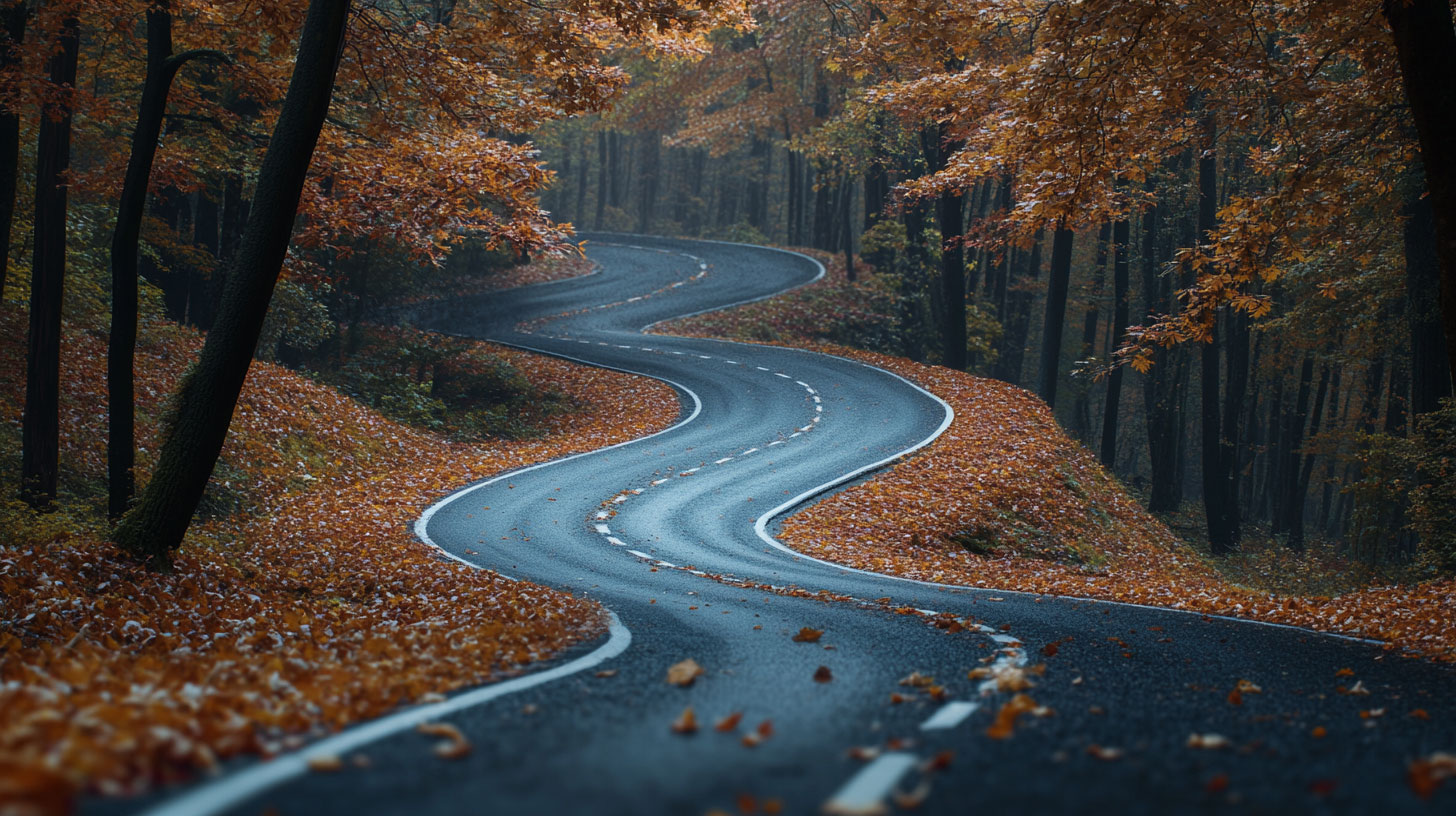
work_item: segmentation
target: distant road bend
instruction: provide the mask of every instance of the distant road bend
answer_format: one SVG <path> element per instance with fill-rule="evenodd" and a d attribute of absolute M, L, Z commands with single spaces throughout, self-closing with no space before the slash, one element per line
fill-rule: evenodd
<path fill-rule="evenodd" d="M 153 813 L 410 814 L 610 814 L 747 812 L 775 799 L 783 813 L 886 813 L 919 800 L 926 814 L 1015 807 L 1020 812 L 1454 812 L 1456 784 L 1424 803 L 1404 783 L 1407 760 L 1453 747 L 1456 706 L 1452 671 L 1361 643 L 1297 630 L 1124 605 L 929 585 L 837 567 L 787 552 L 772 541 L 773 523 L 796 502 L 932 440 L 949 422 L 947 405 L 892 374 L 847 360 L 789 349 L 642 334 L 651 323 L 766 296 L 814 280 L 822 269 L 804 256 L 756 247 L 636 236 L 589 235 L 588 253 L 601 271 L 583 278 L 463 299 L 429 328 L 488 339 L 662 379 L 678 389 L 684 405 L 680 424 L 652 437 L 478 483 L 433 506 L 419 526 L 422 535 L 458 560 L 595 598 L 616 615 L 612 636 L 560 659 L 550 671 L 455 695 L 441 708 L 401 714 L 351 729 L 293 757 L 252 764 L 157 803 Z M 1045 663 L 1029 693 L 1047 716 L 1024 715 L 1009 739 L 991 739 L 985 731 L 1011 696 L 966 675 L 981 665 L 1011 666 Z M 714 579 L 724 574 L 775 587 L 790 586 L 969 618 L 980 625 L 953 635 L 876 603 L 831 602 L 742 587 Z M 460 761 L 436 759 L 410 717 L 448 720 L 465 732 L 475 750 Z M 307 751 L 364 752 L 371 767 L 330 774 L 300 773 Z M 665 684 L 666 668 L 689 657 L 707 670 L 689 689 Z M 947 690 L 943 701 L 900 682 L 916 671 Z M 689 737 L 668 730 L 689 705 L 702 729 Z M 1233 706 L 1227 695 L 1242 679 L 1260 688 Z M 1190 747 L 1192 734 L 1226 737 L 1227 747 Z M 715 732 L 717 718 L 742 711 L 735 734 Z M 790 639 L 803 626 L 825 632 L 815 644 Z M 1370 695 L 1336 693 L 1358 679 Z M 767 737 L 742 739 L 769 721 Z M 833 680 L 815 682 L 822 665 Z"/>

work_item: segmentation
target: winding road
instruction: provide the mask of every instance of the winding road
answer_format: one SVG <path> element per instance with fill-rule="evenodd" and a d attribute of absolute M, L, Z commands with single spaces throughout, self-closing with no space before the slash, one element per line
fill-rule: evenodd
<path fill-rule="evenodd" d="M 822 270 L 804 256 L 751 246 L 598 234 L 587 249 L 601 270 L 587 277 L 456 301 L 431 327 L 660 378 L 678 389 L 684 409 L 677 426 L 642 440 L 509 474 L 468 488 L 431 507 L 416 529 L 458 560 L 595 598 L 616 615 L 611 635 L 561 658 L 550 671 L 455 695 L 439 707 L 347 730 L 321 750 L 365 753 L 371 767 L 328 774 L 299 773 L 300 756 L 250 764 L 153 805 L 152 813 L 408 814 L 696 814 L 724 812 L 880 813 L 917 800 L 926 814 L 1014 808 L 1021 812 L 1453 812 L 1456 784 L 1424 803 L 1405 784 L 1407 761 L 1456 746 L 1456 679 L 1451 671 L 1364 643 L 1291 629 L 1125 605 L 936 586 L 850 570 L 792 554 L 771 538 L 785 510 L 931 441 L 950 422 L 949 407 L 903 379 L 856 362 L 789 349 L 643 334 L 655 322 L 772 294 L 814 280 Z M 967 671 L 987 665 L 1013 681 L 1022 664 L 1046 666 L 1027 693 L 1048 710 L 1025 713 L 1008 739 L 985 734 L 1012 694 Z M 455 723 L 475 747 L 463 760 L 437 759 L 408 717 Z M 687 689 L 666 684 L 665 671 L 687 657 L 707 672 Z M 688 705 L 698 714 L 700 732 L 681 736 L 668 728 Z M 943 700 L 900 682 L 914 671 L 944 686 Z M 735 733 L 715 732 L 716 719 L 742 711 Z M 1189 746 L 1190 734 L 1223 736 L 1229 745 Z M 793 640 L 802 626 L 824 631 L 817 643 Z M 767 720 L 772 734 L 743 739 Z M 1369 695 L 1337 693 L 1358 683 Z M 1246 680 L 1238 706 L 1228 695 Z M 951 615 L 967 628 L 948 632 Z"/>

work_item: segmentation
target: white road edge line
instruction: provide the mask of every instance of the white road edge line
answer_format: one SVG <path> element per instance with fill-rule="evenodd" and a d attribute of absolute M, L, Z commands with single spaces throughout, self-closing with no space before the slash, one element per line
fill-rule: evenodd
<path fill-rule="evenodd" d="M 622 653 L 631 643 L 631 634 L 614 613 L 608 611 L 609 637 L 607 642 L 582 657 L 548 670 L 477 688 L 437 703 L 409 707 L 390 715 L 355 726 L 296 751 L 258 762 L 173 798 L 146 812 L 147 816 L 211 816 L 233 807 L 245 800 L 285 782 L 309 773 L 309 762 L 315 758 L 344 755 L 383 738 L 412 729 L 424 722 L 436 721 L 511 693 L 527 689 L 592 668 Z"/>
<path fill-rule="evenodd" d="M 913 754 L 902 752 L 884 753 L 858 772 L 833 795 L 822 807 L 822 813 L 843 816 L 886 813 L 883 801 L 905 772 L 915 765 L 918 758 Z"/>
<path fill-rule="evenodd" d="M 951 701 L 942 706 L 929 718 L 921 724 L 920 731 L 950 729 L 957 726 L 979 707 L 977 703 L 965 701 Z"/>

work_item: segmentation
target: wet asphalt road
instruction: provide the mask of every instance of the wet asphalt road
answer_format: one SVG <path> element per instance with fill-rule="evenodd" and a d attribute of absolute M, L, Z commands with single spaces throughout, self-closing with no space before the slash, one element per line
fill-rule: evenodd
<path fill-rule="evenodd" d="M 699 814 L 778 799 L 784 813 L 897 809 L 892 792 L 924 794 L 921 813 L 1011 808 L 1031 812 L 1441 813 L 1456 810 L 1456 784 L 1422 803 L 1404 783 L 1408 759 L 1456 747 L 1454 672 L 1366 644 L 1294 630 L 1121 605 L 924 585 L 837 568 L 777 550 L 754 528 L 783 503 L 924 442 L 942 428 L 947 408 L 902 380 L 855 362 L 792 350 L 641 334 L 655 321 L 769 294 L 814 279 L 818 266 L 799 256 L 733 245 L 602 234 L 587 249 L 601 271 L 585 278 L 455 301 L 429 328 L 506 342 L 667 380 L 680 390 L 683 422 L 670 431 L 613 449 L 517 473 L 460 494 L 435 508 L 423 528 L 436 545 L 471 563 L 594 598 L 616 614 L 631 643 L 604 663 L 449 715 L 475 747 L 463 760 L 433 757 L 433 740 L 407 729 L 359 748 L 370 768 L 307 774 L 237 799 L 201 799 L 234 813 L 308 814 L 465 813 Z M 1008 739 L 992 740 L 985 731 L 1009 697 L 966 677 L 973 667 L 1045 665 L 1029 694 L 1051 714 L 1023 717 Z M 873 603 L 831 601 L 739 586 L 713 578 L 726 575 L 758 584 L 829 592 Z M 695 659 L 707 673 L 685 690 L 665 683 L 666 668 L 685 657 Z M 952 633 L 889 606 L 953 613 L 969 627 Z M 898 682 L 916 670 L 945 686 L 942 702 Z M 688 705 L 695 709 L 703 730 L 685 737 L 668 728 Z M 1190 733 L 1223 735 L 1232 744 L 1219 750 L 1187 747 Z M 712 722 L 736 710 L 744 715 L 735 734 L 716 733 Z M 773 735 L 748 748 L 741 736 L 770 720 Z M 1227 694 L 1242 679 L 1261 687 L 1233 706 Z M 825 632 L 816 644 L 791 640 L 802 626 Z M 921 763 L 948 750 L 949 767 L 927 771 Z M 873 762 L 848 755 L 855 745 L 881 749 Z M 597 641 L 555 662 L 561 666 L 602 646 Z M 1091 755 L 1089 746 L 1116 749 L 1111 760 Z M 1359 680 L 1369 695 L 1337 694 Z M 92 803 L 92 812 L 117 812 L 116 803 Z M 834 678 L 815 682 L 820 665 Z"/>

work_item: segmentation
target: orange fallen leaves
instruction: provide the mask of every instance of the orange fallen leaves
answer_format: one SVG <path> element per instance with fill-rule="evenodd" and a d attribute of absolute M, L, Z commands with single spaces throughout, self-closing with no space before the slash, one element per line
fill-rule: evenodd
<path fill-rule="evenodd" d="M 819 630 L 807 627 L 803 627 L 799 632 L 792 637 L 793 642 L 808 643 L 814 643 L 819 641 L 823 634 L 823 630 Z"/>
<path fill-rule="evenodd" d="M 829 667 L 822 665 L 816 669 L 813 676 L 813 680 L 818 683 L 827 683 L 833 681 L 833 675 Z"/>
<path fill-rule="evenodd" d="M 685 687 L 691 686 L 697 678 L 707 672 L 694 660 L 689 658 L 672 665 L 667 672 L 666 681 L 670 684 Z"/>
<path fill-rule="evenodd" d="M 1095 743 L 1087 746 L 1085 751 L 1088 755 L 1103 761 L 1114 761 L 1120 759 L 1125 755 L 1125 751 L 1121 748 L 1104 746 Z"/>
<path fill-rule="evenodd" d="M 670 728 L 674 733 L 683 734 L 690 734 L 695 733 L 698 729 L 698 725 L 695 713 L 693 708 L 690 706 L 685 708 L 681 715 L 670 724 Z"/>
<path fill-rule="evenodd" d="M 1010 737 L 1013 733 L 1018 719 L 1024 715 L 1033 714 L 1044 717 L 1050 710 L 1040 706 L 1028 695 L 1024 693 L 1017 693 L 1000 707 L 993 722 L 985 732 L 988 737 L 999 740 Z"/>
<path fill-rule="evenodd" d="M 1191 733 L 1186 742 L 1187 747 L 1208 750 L 1217 750 L 1229 747 L 1233 744 L 1228 738 L 1216 733 L 1201 734 Z"/>
<path fill-rule="evenodd" d="M 1278 595 L 1233 585 L 1131 498 L 1085 448 L 1069 440 L 1043 402 L 1019 387 L 935 366 L 825 343 L 820 331 L 837 312 L 857 312 L 856 298 L 836 279 L 758 304 L 663 325 L 662 332 L 759 342 L 768 336 L 785 345 L 813 349 L 875 365 L 897 373 L 946 400 L 956 412 L 951 428 L 928 448 L 870 479 L 807 507 L 785 520 L 781 539 L 797 551 L 850 566 L 929 581 L 1112 600 L 1262 620 L 1379 639 L 1445 661 L 1456 661 L 1456 579 L 1364 589 L 1333 598 Z"/>
<path fill-rule="evenodd" d="M 447 759 L 456 759 L 464 757 L 472 751 L 472 746 L 456 726 L 448 723 L 427 723 L 419 724 L 416 729 L 419 733 L 442 738 L 431 750 L 436 756 Z"/>
<path fill-rule="evenodd" d="M 1448 779 L 1456 777 L 1456 754 L 1437 752 L 1413 762 L 1407 767 L 1407 781 L 1412 790 L 1423 799 L 1429 799 L 1440 786 Z"/>
<path fill-rule="evenodd" d="M 600 608 L 593 602 L 446 561 L 412 534 L 422 507 L 466 483 L 501 471 L 629 439 L 675 422 L 679 408 L 672 390 L 651 381 L 477 343 L 474 350 L 503 358 L 539 387 L 564 393 L 579 410 L 532 420 L 543 433 L 533 439 L 463 444 L 394 423 L 339 394 L 276 365 L 253 364 L 201 517 L 170 575 L 146 574 L 104 541 L 104 523 L 79 523 L 65 504 L 54 525 L 39 518 L 0 546 L 0 591 L 6 618 L 20 622 L 0 633 L 0 756 L 36 773 L 53 766 L 71 785 L 110 795 L 136 792 L 244 753 L 271 754 L 303 744 L 307 734 L 382 714 L 406 701 L 489 681 L 604 631 Z M 100 485 L 105 473 L 104 357 L 105 340 L 87 331 L 67 331 L 63 347 L 61 460 L 65 478 Z M 145 481 L 160 443 L 158 425 L 170 393 L 201 345 L 197 333 L 175 326 L 145 326 L 137 358 L 139 477 Z M 0 313 L 0 414 L 17 422 L 23 385 L 24 314 L 8 305 Z"/>
<path fill-rule="evenodd" d="M 719 732 L 731 732 L 737 728 L 743 716 L 742 711 L 735 711 L 720 719 L 714 726 L 715 730 Z"/>

